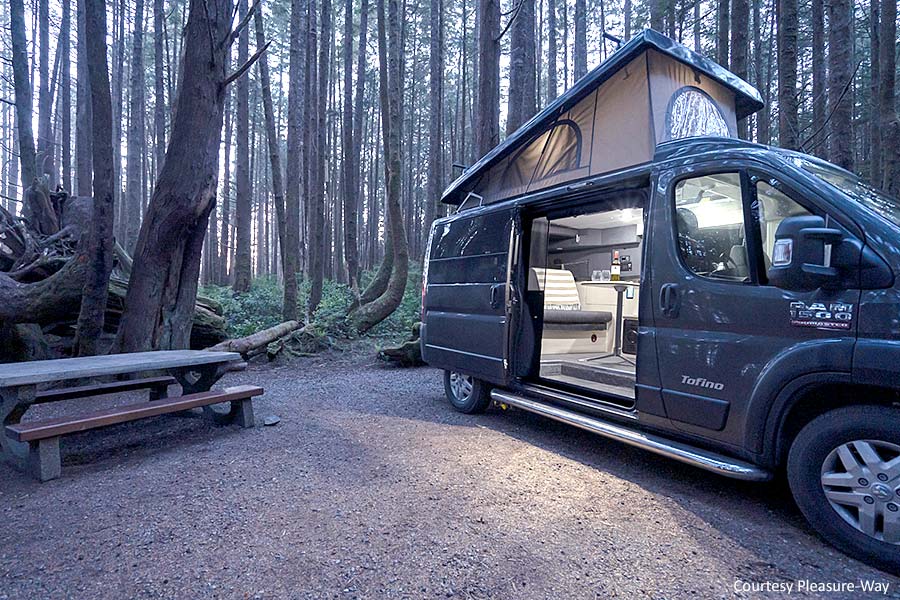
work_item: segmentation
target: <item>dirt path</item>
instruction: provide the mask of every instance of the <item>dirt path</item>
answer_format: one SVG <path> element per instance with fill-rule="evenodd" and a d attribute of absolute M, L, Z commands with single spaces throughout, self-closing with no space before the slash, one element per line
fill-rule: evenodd
<path fill-rule="evenodd" d="M 453 412 L 443 398 L 439 372 L 429 369 L 403 370 L 374 366 L 368 358 L 303 359 L 288 366 L 253 368 L 225 380 L 263 384 L 267 393 L 257 404 L 257 417 L 279 414 L 280 425 L 246 430 L 217 428 L 195 418 L 166 417 L 63 439 L 63 478 L 41 485 L 0 465 L 0 598 L 447 598 L 698 598 L 778 596 L 742 590 L 744 584 L 795 585 L 800 580 L 841 583 L 873 580 L 892 584 L 889 595 L 900 597 L 900 581 L 840 555 L 813 536 L 781 484 L 751 485 L 716 477 L 522 412 L 498 412 L 472 418 Z M 824 594 L 828 598 L 861 597 L 846 591 Z"/>

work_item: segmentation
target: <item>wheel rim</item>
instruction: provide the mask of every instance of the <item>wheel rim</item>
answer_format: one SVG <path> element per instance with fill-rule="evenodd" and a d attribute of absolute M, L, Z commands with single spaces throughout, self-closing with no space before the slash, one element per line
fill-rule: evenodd
<path fill-rule="evenodd" d="M 821 483 L 826 498 L 834 510 L 851 526 L 870 537 L 891 544 L 900 545 L 900 445 L 878 440 L 855 440 L 841 445 L 830 452 L 824 461 L 821 472 Z"/>
<path fill-rule="evenodd" d="M 454 372 L 450 372 L 450 384 L 451 390 L 456 400 L 462 403 L 468 401 L 472 394 L 473 388 L 473 378 L 470 376 L 461 374 Z"/>

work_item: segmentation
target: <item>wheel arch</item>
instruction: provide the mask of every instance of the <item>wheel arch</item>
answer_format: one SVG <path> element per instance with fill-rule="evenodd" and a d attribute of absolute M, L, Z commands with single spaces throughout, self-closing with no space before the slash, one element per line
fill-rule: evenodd
<path fill-rule="evenodd" d="M 802 428 L 813 419 L 834 409 L 850 406 L 874 405 L 879 406 L 890 406 L 900 401 L 898 390 L 888 387 L 854 383 L 848 373 L 824 372 L 807 375 L 797 378 L 784 387 L 774 402 L 767 418 L 763 452 L 764 461 L 771 467 L 779 467 L 784 464 L 792 441 Z"/>

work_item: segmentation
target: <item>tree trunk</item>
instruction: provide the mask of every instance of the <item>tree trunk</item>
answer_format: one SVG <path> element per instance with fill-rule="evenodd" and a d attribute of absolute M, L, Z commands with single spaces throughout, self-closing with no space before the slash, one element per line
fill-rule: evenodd
<path fill-rule="evenodd" d="M 84 284 L 75 344 L 75 354 L 82 356 L 97 354 L 100 350 L 98 343 L 103 330 L 109 285 L 109 279 L 113 264 L 114 188 L 112 137 L 112 107 L 106 50 L 106 19 L 105 0 L 86 0 L 86 25 L 93 124 L 92 135 L 93 163 L 96 167 L 93 178 L 93 209 L 89 233 L 83 243 L 87 269 Z M 82 260 L 78 257 L 72 260 Z"/>
<path fill-rule="evenodd" d="M 155 146 L 156 175 L 158 175 L 165 158 L 165 140 L 166 112 L 164 82 L 164 67 L 163 34 L 165 15 L 165 0 L 154 0 L 154 50 L 155 70 L 154 87 L 155 91 L 154 104 L 154 124 Z"/>
<path fill-rule="evenodd" d="M 798 29 L 797 0 L 776 0 L 777 6 L 777 22 L 778 32 L 777 39 L 778 99 L 778 122 L 779 146 L 788 149 L 799 149 L 798 128 L 797 55 L 797 33 Z"/>
<path fill-rule="evenodd" d="M 232 102 L 229 97 L 226 102 L 224 122 L 224 162 L 223 175 L 224 179 L 222 195 L 222 216 L 220 260 L 218 281 L 219 285 L 228 285 L 232 274 L 231 251 L 231 209 L 232 205 L 231 196 L 231 148 L 233 117 Z M 226 99 L 229 93 L 226 92 Z"/>
<path fill-rule="evenodd" d="M 478 42 L 478 72 L 477 105 L 475 112 L 475 158 L 483 156 L 499 143 L 499 72 L 500 50 L 499 36 L 500 30 L 500 8 L 498 0 L 477 0 Z"/>
<path fill-rule="evenodd" d="M 21 181 L 23 190 L 32 185 L 37 174 L 36 163 L 36 153 L 32 123 L 33 114 L 32 105 L 32 90 L 29 72 L 28 55 L 25 29 L 23 0 L 10 0 L 10 13 L 12 49 L 12 60 L 18 133 Z"/>
<path fill-rule="evenodd" d="M 731 40 L 731 71 L 743 79 L 748 81 L 748 26 L 750 19 L 750 5 L 749 0 L 732 0 L 731 15 L 731 29 L 732 33 Z M 748 121 L 745 117 L 737 123 L 738 131 L 738 137 L 745 140 L 749 139 L 748 130 Z"/>
<path fill-rule="evenodd" d="M 72 189 L 71 127 L 71 66 L 70 56 L 71 34 L 71 0 L 63 0 L 63 13 L 59 40 L 61 59 L 61 77 L 60 81 L 61 89 L 60 103 L 62 134 L 61 138 L 62 144 L 62 185 L 64 190 L 71 193 Z"/>
<path fill-rule="evenodd" d="M 720 65 L 725 66 L 729 64 L 729 36 L 730 20 L 729 0 L 718 0 L 717 5 L 716 53 L 716 60 Z"/>
<path fill-rule="evenodd" d="M 75 190 L 78 196 L 90 196 L 92 192 L 92 161 L 91 138 L 90 133 L 92 129 L 91 116 L 91 101 L 89 83 L 86 35 L 84 17 L 86 10 L 84 4 L 85 0 L 78 0 L 77 16 L 78 24 L 77 47 L 76 122 L 75 158 L 76 162 L 76 185 Z"/>
<path fill-rule="evenodd" d="M 665 28 L 665 24 L 664 22 L 668 4 L 668 0 L 649 0 L 650 7 L 650 27 L 659 32 L 663 32 Z"/>
<path fill-rule="evenodd" d="M 852 96 L 850 90 L 853 74 L 853 52 L 852 5 L 850 0 L 830 0 L 828 4 L 829 29 L 828 76 L 828 103 L 830 116 L 829 161 L 850 171 L 853 167 L 852 142 Z"/>
<path fill-rule="evenodd" d="M 327 132 L 326 117 L 328 102 L 331 37 L 331 0 L 321 0 L 321 29 L 319 37 L 318 72 L 317 76 L 318 92 L 314 109 L 315 119 L 315 133 L 316 141 L 312 148 L 313 152 L 312 158 L 315 174 L 311 179 L 309 220 L 310 226 L 309 246 L 310 250 L 310 291 L 308 309 L 309 314 L 313 315 L 321 301 L 326 250 L 325 239 L 325 196 L 326 136 Z"/>
<path fill-rule="evenodd" d="M 881 187 L 896 197 L 900 197 L 900 122 L 896 109 L 895 81 L 896 77 L 896 56 L 895 51 L 897 40 L 897 6 L 895 0 L 883 0 L 881 8 L 880 43 L 880 52 L 879 57 L 881 78 L 879 106 L 883 140 L 882 145 L 883 158 Z"/>
<path fill-rule="evenodd" d="M 49 37 L 49 0 L 37 0 L 38 11 L 39 47 L 39 69 L 40 85 L 38 119 L 38 138 L 37 157 L 39 174 L 46 175 L 47 179 L 46 185 L 50 189 L 54 189 L 56 184 L 55 172 L 53 162 L 52 115 L 52 99 L 53 93 L 50 80 L 49 63 L 50 48 Z"/>
<path fill-rule="evenodd" d="M 242 77 L 236 84 L 236 173 L 235 206 L 236 243 L 234 269 L 234 292 L 244 292 L 249 291 L 252 277 L 251 253 L 252 208 L 250 162 L 249 82 L 248 78 Z M 238 40 L 238 64 L 243 64 L 249 59 L 249 33 L 246 27 L 240 34 Z M 239 0 L 238 19 L 244 19 L 248 10 L 248 0 Z"/>
<path fill-rule="evenodd" d="M 358 224 L 360 217 L 360 212 L 359 208 L 362 191 L 361 179 L 361 165 L 362 157 L 361 153 L 364 135 L 363 126 L 366 80 L 369 0 L 362 0 L 360 11 L 360 26 L 357 50 L 357 73 L 354 105 L 353 136 L 356 143 L 353 153 L 353 177 L 351 183 L 355 190 L 356 200 L 352 212 L 348 212 L 346 216 L 349 225 L 351 218 L 355 217 Z M 350 276 L 356 278 L 357 289 L 360 270 L 359 259 L 359 233 L 354 224 L 355 244 L 351 244 L 349 233 L 346 244 L 349 253 L 352 246 L 356 260 L 356 274 Z M 348 253 L 348 271 L 350 257 Z"/>
<path fill-rule="evenodd" d="M 385 146 L 386 166 L 386 202 L 389 215 L 388 221 L 393 257 L 393 266 L 386 290 L 375 300 L 358 308 L 351 316 L 352 323 L 359 332 L 366 332 L 393 312 L 401 302 L 406 287 L 408 271 L 408 248 L 400 205 L 401 134 L 399 125 L 402 121 L 400 100 L 402 91 L 400 61 L 402 51 L 401 30 L 401 18 L 399 0 L 388 0 L 389 12 L 388 33 L 385 37 L 383 0 L 378 0 L 379 56 L 387 56 L 387 69 L 380 70 L 380 88 L 383 137 L 387 142 Z"/>
<path fill-rule="evenodd" d="M 535 27 L 534 0 L 521 0 L 517 10 L 513 17 L 510 48 L 510 94 L 509 94 L 506 132 L 509 136 L 536 112 L 535 67 Z"/>
<path fill-rule="evenodd" d="M 129 252 L 133 251 L 138 236 L 142 211 L 143 182 L 142 177 L 143 170 L 141 158 L 146 150 L 145 143 L 144 111 L 145 107 L 144 98 L 143 30 L 144 0 L 135 0 L 134 26 L 130 84 L 130 101 L 129 108 L 130 112 L 126 172 L 126 197 L 123 207 L 123 221 L 125 225 L 124 246 Z"/>
<path fill-rule="evenodd" d="M 342 171 L 344 252 L 349 286 L 354 295 L 359 294 L 358 279 L 359 270 L 358 257 L 358 244 L 356 227 L 358 208 L 358 189 L 355 183 L 355 164 L 359 159 L 359 140 L 354 130 L 353 87 L 353 0 L 345 0 L 343 54 L 344 63 L 343 80 L 343 107 L 342 132 L 343 154 Z M 366 65 L 360 62 L 359 69 L 364 70 Z M 364 35 L 361 30 L 359 35 Z"/>
<path fill-rule="evenodd" d="M 118 335 L 118 348 L 126 352 L 153 349 L 185 348 L 189 345 L 192 307 L 196 297 L 202 243 L 210 211 L 214 205 L 217 161 L 226 88 L 226 72 L 232 17 L 232 6 L 229 0 L 190 0 L 179 74 L 179 90 L 175 97 L 171 133 L 165 159 L 144 219 L 136 247 L 133 270 Z"/>
<path fill-rule="evenodd" d="M 430 30 L 431 36 L 429 52 L 429 139 L 427 180 L 423 228 L 428 233 L 437 214 L 441 195 L 444 173 L 443 141 L 443 127 L 444 107 L 443 103 L 444 41 L 443 13 L 444 7 L 443 0 L 430 0 Z"/>
<path fill-rule="evenodd" d="M 558 55 L 557 28 L 557 0 L 548 0 L 547 26 L 548 30 L 547 35 L 548 42 L 547 93 L 547 104 L 551 103 L 558 95 L 558 80 L 557 59 Z M 626 21 L 629 25 L 631 21 Z"/>
<path fill-rule="evenodd" d="M 282 263 L 284 282 L 282 315 L 285 320 L 294 320 L 298 318 L 297 299 L 297 275 L 299 268 L 300 188 L 304 175 L 301 171 L 302 161 L 301 155 L 303 140 L 302 135 L 304 96 L 303 80 L 305 79 L 303 55 L 304 34 L 302 13 L 306 8 L 301 0 L 292 0 L 291 7 L 289 67 L 287 145 L 286 159 L 289 173 L 286 181 L 285 196 L 286 203 L 283 226 Z"/>
<path fill-rule="evenodd" d="M 626 41 L 632 37 L 632 0 L 624 0 L 623 7 L 624 19 L 623 34 L 624 32 L 623 40 Z M 699 0 L 695 4 L 699 6 Z"/>
<path fill-rule="evenodd" d="M 587 42 L 586 37 L 587 21 L 586 0 L 575 0 L 574 25 L 575 29 L 574 34 L 574 43 L 573 70 L 574 80 L 577 81 L 587 73 Z"/>

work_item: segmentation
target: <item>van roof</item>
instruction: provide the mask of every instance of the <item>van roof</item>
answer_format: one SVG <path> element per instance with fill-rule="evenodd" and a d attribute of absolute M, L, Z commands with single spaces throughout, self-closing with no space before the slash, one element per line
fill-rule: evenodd
<path fill-rule="evenodd" d="M 758 91 L 750 84 L 711 60 L 651 29 L 647 29 L 634 37 L 602 63 L 575 83 L 575 85 L 557 98 L 465 171 L 447 187 L 442 197 L 442 202 L 455 205 L 460 204 L 487 171 L 530 142 L 555 121 L 646 51 L 653 50 L 688 67 L 697 74 L 705 76 L 734 94 L 734 117 L 739 120 L 763 108 L 764 104 Z"/>

